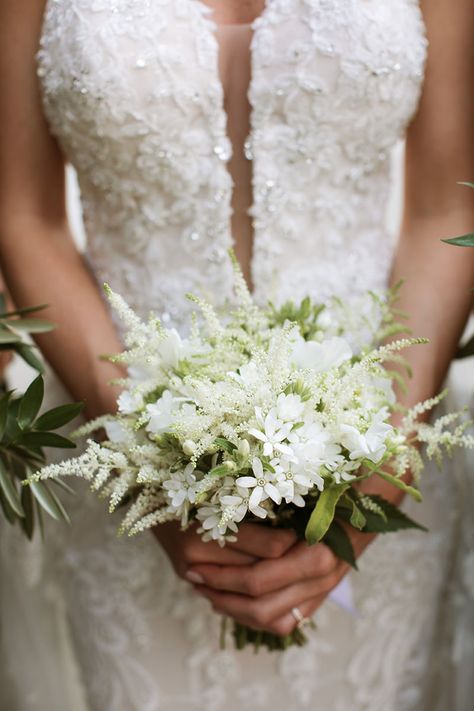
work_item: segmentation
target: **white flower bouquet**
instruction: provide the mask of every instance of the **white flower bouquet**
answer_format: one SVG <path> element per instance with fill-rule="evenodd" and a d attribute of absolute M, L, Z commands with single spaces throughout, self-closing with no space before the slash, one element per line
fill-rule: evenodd
<path fill-rule="evenodd" d="M 83 455 L 47 466 L 32 477 L 35 481 L 74 475 L 90 480 L 94 491 L 109 499 L 111 513 L 121 506 L 125 509 L 120 530 L 131 535 L 175 519 L 185 528 L 193 524 L 204 539 L 217 541 L 222 545 L 238 536 L 240 523 L 248 520 L 272 526 L 293 528 L 311 544 L 322 540 L 341 558 L 356 567 L 347 525 L 368 532 L 385 532 L 419 526 L 386 500 L 360 492 L 359 482 L 376 474 L 417 499 L 421 499 L 416 484 L 424 465 L 417 446 L 425 443 L 427 456 L 438 458 L 455 445 L 472 446 L 473 442 L 459 413 L 446 415 L 430 425 L 417 418 L 438 403 L 442 395 L 406 411 L 398 428 L 390 424 L 391 415 L 397 408 L 392 386 L 401 370 L 391 371 L 389 363 L 402 361 L 399 351 L 424 339 L 403 339 L 380 345 L 403 329 L 396 319 L 394 291 L 383 298 L 371 294 L 353 310 L 336 299 L 324 306 L 313 304 L 310 299 L 276 308 L 270 303 L 260 308 L 254 303 L 237 266 L 235 268 L 235 303 L 220 316 L 209 304 L 190 296 L 197 306 L 190 335 L 185 339 L 175 330 L 166 328 L 153 316 L 143 323 L 118 295 L 107 288 L 109 300 L 125 326 L 125 351 L 113 359 L 128 366 L 128 377 L 123 380 L 117 414 L 104 416 L 86 425 L 77 433 L 83 436 L 104 428 L 106 441 L 89 440 Z M 249 643 L 282 649 L 292 643 L 303 644 L 306 639 L 299 628 L 286 639 L 234 625 L 237 646 Z M 407 485 L 402 477 L 411 471 L 416 485 Z"/>

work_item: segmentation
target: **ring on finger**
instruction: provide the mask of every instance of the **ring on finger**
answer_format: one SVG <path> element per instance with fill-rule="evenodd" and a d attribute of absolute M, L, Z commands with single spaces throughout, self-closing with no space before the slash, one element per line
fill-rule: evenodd
<path fill-rule="evenodd" d="M 311 619 L 304 616 L 298 607 L 294 607 L 291 609 L 291 613 L 295 620 L 297 624 L 296 625 L 297 629 L 301 630 L 305 627 L 311 624 Z"/>

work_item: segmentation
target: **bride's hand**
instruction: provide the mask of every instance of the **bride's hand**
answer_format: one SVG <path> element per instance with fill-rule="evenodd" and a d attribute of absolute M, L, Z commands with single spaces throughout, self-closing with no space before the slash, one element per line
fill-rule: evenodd
<path fill-rule="evenodd" d="M 232 544 L 222 547 L 213 542 L 203 542 L 197 533 L 195 527 L 191 527 L 186 531 L 182 531 L 178 523 L 173 522 L 157 526 L 153 532 L 165 550 L 177 574 L 191 582 L 197 582 L 188 576 L 194 566 L 201 564 L 209 565 L 213 568 L 227 566 L 237 571 L 243 566 L 249 566 L 253 564 L 259 559 L 266 557 L 280 557 L 296 540 L 294 534 L 288 531 L 274 531 L 250 524 L 244 524 L 239 531 L 239 544 Z"/>
<path fill-rule="evenodd" d="M 297 623 L 291 611 L 296 606 L 304 617 L 311 617 L 324 600 L 349 570 L 349 566 L 335 556 L 325 544 L 310 546 L 300 540 L 284 553 L 274 559 L 264 559 L 243 567 L 202 564 L 192 566 L 188 572 L 188 579 L 195 583 L 196 591 L 208 599 L 216 612 L 228 616 L 245 625 L 280 635 L 287 635 L 294 629 Z M 361 552 L 372 539 L 368 535 L 354 532 L 353 543 L 357 553 Z M 269 531 L 260 526 L 262 531 Z M 271 534 L 279 533 L 270 530 Z"/>

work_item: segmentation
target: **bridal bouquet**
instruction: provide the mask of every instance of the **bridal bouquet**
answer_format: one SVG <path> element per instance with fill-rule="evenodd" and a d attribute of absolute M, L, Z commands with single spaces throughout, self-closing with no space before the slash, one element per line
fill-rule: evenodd
<path fill-rule="evenodd" d="M 309 298 L 277 308 L 270 303 L 261 308 L 255 304 L 236 265 L 234 305 L 220 315 L 208 304 L 190 295 L 197 307 L 189 337 L 183 338 L 176 330 L 165 328 L 153 315 L 144 323 L 119 296 L 107 288 L 108 298 L 125 326 L 125 351 L 113 359 L 128 366 L 116 414 L 104 416 L 86 425 L 77 434 L 86 435 L 104 428 L 106 441 L 89 440 L 83 455 L 47 466 L 33 476 L 34 481 L 73 475 L 91 480 L 92 489 L 108 499 L 111 512 L 123 506 L 122 531 L 133 535 L 168 521 L 178 520 L 184 528 L 194 524 L 204 540 L 223 544 L 236 538 L 242 521 L 260 521 L 264 525 L 293 528 L 311 544 L 322 540 L 340 557 L 355 567 L 355 559 L 346 528 L 349 524 L 365 532 L 385 532 L 419 526 L 388 501 L 361 492 L 358 483 L 376 474 L 419 500 L 416 482 L 424 466 L 417 445 L 425 443 L 427 455 L 438 459 L 456 445 L 472 446 L 474 442 L 459 414 L 449 414 L 428 425 L 417 418 L 439 402 L 441 395 L 406 411 L 398 428 L 390 424 L 391 415 L 397 408 L 392 386 L 400 376 L 401 350 L 424 339 L 403 339 L 380 345 L 403 329 L 396 321 L 393 292 L 382 298 L 372 294 L 354 309 L 335 299 L 325 306 L 314 304 Z M 237 646 L 253 643 L 284 650 L 290 643 L 304 644 L 305 638 L 300 628 L 286 639 L 234 625 Z M 415 486 L 408 486 L 402 477 L 409 471 L 414 475 Z"/>

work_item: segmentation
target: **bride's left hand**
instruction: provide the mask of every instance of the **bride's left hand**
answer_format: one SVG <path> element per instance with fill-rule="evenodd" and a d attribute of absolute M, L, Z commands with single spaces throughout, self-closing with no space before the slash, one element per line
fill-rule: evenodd
<path fill-rule="evenodd" d="M 236 567 L 232 566 L 198 565 L 191 567 L 188 572 L 197 592 L 208 599 L 217 613 L 230 617 L 243 625 L 280 635 L 287 635 L 293 631 L 297 622 L 291 611 L 297 607 L 303 616 L 310 618 L 349 570 L 349 566 L 335 556 L 325 544 L 310 546 L 300 540 L 278 559 L 263 559 L 251 565 Z M 373 538 L 354 530 L 350 533 L 356 554 L 360 554 Z M 196 584 L 196 574 L 202 580 L 202 584 Z"/>

